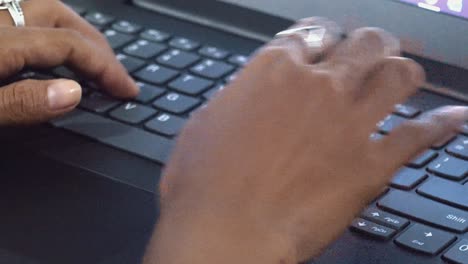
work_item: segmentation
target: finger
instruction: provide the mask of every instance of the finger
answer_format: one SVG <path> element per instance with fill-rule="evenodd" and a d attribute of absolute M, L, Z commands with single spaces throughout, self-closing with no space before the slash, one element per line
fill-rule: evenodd
<path fill-rule="evenodd" d="M 81 96 L 81 87 L 75 81 L 59 79 L 61 80 L 54 80 L 42 81 L 34 80 L 26 80 L 11 84 L 0 89 L 0 125 L 12 125 L 29 124 L 42 122 L 62 115 L 73 109 L 80 102 Z"/>
<path fill-rule="evenodd" d="M 306 18 L 301 20 L 286 30 L 278 33 L 277 38 L 270 43 L 272 45 L 283 45 L 293 41 L 288 41 L 289 38 L 300 41 L 302 51 L 301 58 L 304 58 L 306 63 L 313 63 L 317 61 L 327 53 L 331 49 L 336 46 L 341 39 L 342 31 L 336 23 L 327 19 L 318 17 L 313 17 L 311 18 Z M 318 37 L 316 45 L 312 46 L 308 45 L 305 40 L 309 35 L 305 32 L 299 32 L 293 33 L 295 29 L 303 28 L 310 26 L 318 26 L 324 30 L 317 31 Z"/>
<path fill-rule="evenodd" d="M 424 82 L 425 76 L 424 71 L 420 65 L 409 59 L 398 57 L 388 57 L 379 65 L 374 70 L 369 73 L 369 78 L 363 86 L 363 96 L 357 99 L 357 105 L 362 115 L 369 119 L 370 129 L 375 130 L 375 124 L 393 111 L 396 104 L 406 101 L 408 97 L 415 93 Z"/>
<path fill-rule="evenodd" d="M 335 73 L 342 81 L 346 83 L 352 93 L 358 91 L 363 83 L 368 73 L 386 57 L 399 55 L 400 46 L 399 41 L 390 34 L 381 29 L 373 28 L 363 28 L 355 31 L 350 34 L 349 38 L 340 43 L 324 60 L 324 62 L 321 66 L 326 69 Z"/>
<path fill-rule="evenodd" d="M 432 145 L 453 134 L 459 132 L 462 126 L 468 118 L 468 107 L 443 107 L 427 113 L 419 119 L 406 122 L 393 131 L 390 135 L 374 143 L 378 153 L 384 153 L 387 158 L 381 159 L 384 161 L 382 167 L 391 166 L 391 169 L 396 169 L 408 162 Z"/>
<path fill-rule="evenodd" d="M 2 37 L 0 40 L 0 57 L 5 59 L 0 60 L 0 78 L 3 78 L 16 72 L 26 66 L 38 67 L 39 68 L 52 67 L 65 64 L 96 83 L 111 94 L 118 97 L 132 97 L 137 95 L 139 90 L 134 83 L 125 70 L 120 64 L 115 62 L 115 57 L 112 53 L 104 51 L 85 38 L 77 31 L 65 29 L 35 28 L 4 28 L 2 31 Z"/>

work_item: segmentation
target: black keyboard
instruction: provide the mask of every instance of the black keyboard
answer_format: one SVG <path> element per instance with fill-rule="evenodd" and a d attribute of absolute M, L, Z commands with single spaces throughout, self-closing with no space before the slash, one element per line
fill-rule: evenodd
<path fill-rule="evenodd" d="M 219 91 L 235 78 L 235 73 L 248 62 L 248 56 L 231 53 L 221 47 L 212 46 L 156 29 L 149 29 L 134 23 L 117 19 L 112 16 L 75 7 L 76 11 L 103 32 L 114 49 L 118 58 L 134 78 L 141 89 L 140 95 L 132 101 L 120 101 L 106 95 L 65 68 L 59 67 L 48 73 L 29 71 L 21 73 L 19 78 L 48 79 L 58 77 L 71 78 L 82 82 L 84 95 L 79 109 L 63 118 L 52 121 L 53 125 L 93 139 L 108 145 L 163 164 L 167 161 L 176 137 L 192 112 L 205 104 Z M 432 147 L 396 173 L 387 191 L 352 223 L 351 229 L 356 235 L 397 244 L 403 250 L 442 259 L 451 263 L 468 264 L 468 155 L 468 124 L 464 132 L 450 140 Z M 371 136 L 376 140 L 382 138 L 403 122 L 419 116 L 422 111 L 410 105 L 397 105 L 393 114 L 378 124 L 378 133 Z"/>

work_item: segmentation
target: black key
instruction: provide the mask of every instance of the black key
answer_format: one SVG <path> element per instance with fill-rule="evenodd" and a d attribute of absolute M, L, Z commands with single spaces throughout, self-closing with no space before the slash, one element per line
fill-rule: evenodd
<path fill-rule="evenodd" d="M 114 49 L 120 48 L 122 46 L 134 40 L 135 38 L 134 36 L 118 32 L 112 29 L 108 29 L 103 33 L 107 39 L 111 47 Z"/>
<path fill-rule="evenodd" d="M 101 26 L 105 26 L 109 24 L 114 21 L 114 17 L 98 12 L 89 12 L 85 17 L 85 19 L 89 22 L 94 25 Z"/>
<path fill-rule="evenodd" d="M 173 146 L 173 142 L 165 138 L 125 124 L 87 112 L 77 110 L 72 113 L 59 120 L 54 121 L 54 125 L 74 132 L 86 136 L 103 143 L 128 152 L 144 157 L 156 162 L 165 163 L 170 155 L 170 151 Z"/>
<path fill-rule="evenodd" d="M 228 60 L 229 63 L 239 66 L 245 66 L 248 62 L 249 60 L 247 56 L 241 55 L 232 55 Z"/>
<path fill-rule="evenodd" d="M 468 135 L 468 123 L 465 123 L 462 127 L 461 133 L 465 135 Z"/>
<path fill-rule="evenodd" d="M 145 83 L 141 82 L 136 82 L 137 86 L 140 88 L 140 92 L 138 96 L 135 99 L 135 101 L 145 104 L 146 104 L 152 101 L 163 94 L 165 91 L 165 89 Z"/>
<path fill-rule="evenodd" d="M 162 114 L 157 117 L 151 120 L 145 124 L 145 127 L 149 130 L 168 136 L 174 136 L 178 134 L 184 125 L 186 121 L 186 120 L 178 117 L 167 114 Z"/>
<path fill-rule="evenodd" d="M 421 168 L 427 164 L 438 156 L 438 154 L 436 151 L 432 150 L 428 150 L 422 154 L 414 160 L 409 163 L 408 166 L 416 168 Z"/>
<path fill-rule="evenodd" d="M 221 60 L 226 58 L 229 54 L 229 52 L 225 50 L 216 47 L 210 46 L 205 46 L 199 50 L 199 53 L 204 56 L 209 58 Z"/>
<path fill-rule="evenodd" d="M 144 61 L 140 59 L 129 56 L 122 54 L 117 54 L 116 57 L 119 60 L 129 73 L 131 73 L 138 69 L 139 69 L 145 65 L 145 61 Z"/>
<path fill-rule="evenodd" d="M 124 52 L 129 55 L 135 56 L 140 58 L 147 59 L 151 58 L 159 54 L 168 48 L 165 45 L 148 41 L 146 40 L 139 40 L 131 44 L 124 49 Z"/>
<path fill-rule="evenodd" d="M 208 60 L 204 60 L 200 63 L 191 68 L 191 71 L 196 74 L 206 78 L 214 79 L 218 79 L 228 74 L 234 70 L 235 69 L 232 65 L 219 61 L 212 60 L 206 59 Z"/>
<path fill-rule="evenodd" d="M 177 38 L 173 38 L 169 43 L 169 45 L 175 48 L 183 50 L 191 51 L 198 48 L 201 45 L 197 42 L 186 38 L 176 37 Z"/>
<path fill-rule="evenodd" d="M 54 79 L 54 76 L 50 75 L 51 74 L 46 74 L 33 71 L 27 71 L 23 72 L 18 75 L 16 80 L 24 80 L 28 79 L 39 80 L 49 80 Z"/>
<path fill-rule="evenodd" d="M 431 163 L 428 168 L 429 171 L 438 175 L 444 177 L 454 180 L 461 180 L 467 176 L 468 172 L 468 162 L 463 160 L 452 157 L 445 155 L 443 155 Z"/>
<path fill-rule="evenodd" d="M 119 102 L 120 101 L 118 101 L 100 93 L 95 92 L 90 95 L 90 96 L 83 98 L 82 99 L 80 103 L 80 107 L 86 110 L 91 111 L 98 113 L 102 113 L 106 112 L 115 107 L 118 106 Z"/>
<path fill-rule="evenodd" d="M 397 244 L 417 251 L 423 253 L 431 255 L 436 255 L 453 242 L 456 238 L 455 236 L 449 233 L 445 232 L 419 224 L 415 224 L 408 229 L 394 241 L 397 243 Z"/>
<path fill-rule="evenodd" d="M 170 88 L 180 92 L 186 93 L 192 95 L 196 95 L 201 93 L 205 91 L 209 88 L 214 84 L 212 81 L 205 79 L 193 76 L 194 75 L 185 74 L 170 83 L 169 86 Z"/>
<path fill-rule="evenodd" d="M 120 32 L 129 34 L 133 34 L 138 32 L 142 30 L 142 26 L 139 25 L 134 23 L 129 22 L 124 20 L 122 20 L 115 22 L 112 26 L 112 28 Z"/>
<path fill-rule="evenodd" d="M 445 253 L 443 257 L 448 260 L 454 263 L 459 264 L 468 264 L 468 239 L 465 239 L 460 241 L 452 247 L 449 251 Z"/>
<path fill-rule="evenodd" d="M 366 218 L 376 223 L 387 226 L 391 228 L 396 230 L 400 230 L 406 227 L 409 223 L 407 219 L 382 211 L 376 208 L 369 208 L 363 212 L 362 217 Z"/>
<path fill-rule="evenodd" d="M 61 66 L 54 68 L 52 71 L 53 74 L 61 78 L 63 78 L 75 80 L 79 80 L 79 78 L 75 73 L 64 66 Z"/>
<path fill-rule="evenodd" d="M 238 73 L 236 73 L 238 72 L 234 73 L 225 78 L 225 82 L 229 84 L 230 83 L 234 81 L 237 77 Z"/>
<path fill-rule="evenodd" d="M 390 228 L 376 224 L 372 222 L 366 220 L 364 219 L 358 218 L 353 221 L 351 225 L 351 229 L 357 232 L 366 234 L 379 239 L 386 240 L 390 239 L 396 232 L 396 231 Z"/>
<path fill-rule="evenodd" d="M 382 121 L 377 124 L 377 126 L 380 132 L 386 134 L 390 133 L 393 130 L 397 127 L 399 126 L 406 121 L 407 121 L 407 119 L 399 116 L 393 115 L 389 115 Z"/>
<path fill-rule="evenodd" d="M 154 101 L 153 105 L 158 108 L 165 111 L 177 114 L 182 114 L 198 106 L 201 102 L 199 99 L 174 93 L 170 93 Z"/>
<path fill-rule="evenodd" d="M 448 138 L 447 140 L 447 138 L 443 140 L 441 140 L 433 145 L 432 148 L 435 149 L 439 149 L 443 148 L 455 139 L 457 137 L 452 137 Z"/>
<path fill-rule="evenodd" d="M 447 152 L 453 155 L 464 159 L 468 159 L 468 138 L 463 136 L 460 136 L 457 140 L 450 144 L 447 149 Z"/>
<path fill-rule="evenodd" d="M 420 114 L 421 112 L 420 110 L 414 107 L 406 105 L 401 104 L 397 104 L 395 107 L 394 113 L 403 117 L 408 118 L 413 118 Z"/>
<path fill-rule="evenodd" d="M 370 139 L 373 141 L 378 141 L 384 138 L 385 136 L 379 133 L 373 133 L 370 135 Z"/>
<path fill-rule="evenodd" d="M 178 69 L 183 69 L 195 63 L 200 60 L 199 56 L 194 54 L 178 50 L 173 49 L 158 57 L 157 62 L 163 65 Z"/>
<path fill-rule="evenodd" d="M 215 88 L 211 89 L 203 94 L 203 97 L 207 100 L 209 100 L 213 98 L 217 93 L 225 88 L 225 85 L 217 85 Z"/>
<path fill-rule="evenodd" d="M 141 37 L 150 41 L 159 42 L 163 42 L 170 38 L 170 36 L 169 34 L 158 30 L 152 29 L 147 29 L 140 34 Z"/>
<path fill-rule="evenodd" d="M 418 188 L 418 193 L 425 196 L 453 206 L 460 207 L 468 210 L 468 185 L 461 185 L 457 183 L 441 179 L 435 177 L 428 181 Z"/>
<path fill-rule="evenodd" d="M 405 192 L 397 190 L 393 190 L 378 202 L 378 206 L 387 210 L 423 221 L 433 225 L 448 229 L 461 233 L 468 231 L 468 212 L 463 211 L 428 199 L 409 192 Z"/>
<path fill-rule="evenodd" d="M 391 182 L 391 184 L 393 187 L 402 189 L 407 190 L 413 189 L 413 188 L 427 178 L 426 172 L 423 170 L 418 170 L 406 167 L 401 169 L 396 173 Z"/>
<path fill-rule="evenodd" d="M 71 8 L 74 12 L 82 16 L 83 15 L 86 13 L 86 9 L 85 8 L 80 6 L 67 4 L 67 6 Z"/>
<path fill-rule="evenodd" d="M 148 119 L 157 113 L 154 109 L 145 106 L 130 102 L 129 102 L 110 112 L 110 116 L 118 120 L 131 124 L 137 124 L 142 122 Z"/>
<path fill-rule="evenodd" d="M 176 70 L 169 69 L 155 64 L 151 64 L 139 71 L 134 74 L 135 76 L 136 77 L 144 81 L 159 85 L 159 84 L 163 84 L 169 81 L 174 78 L 179 74 Z"/>

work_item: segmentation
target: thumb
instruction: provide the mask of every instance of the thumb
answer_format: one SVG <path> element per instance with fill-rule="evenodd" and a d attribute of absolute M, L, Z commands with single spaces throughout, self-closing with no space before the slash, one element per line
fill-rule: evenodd
<path fill-rule="evenodd" d="M 0 89 L 0 125 L 14 125 L 38 123 L 49 120 L 64 114 L 75 108 L 80 101 L 82 92 L 79 84 L 71 80 L 60 79 L 56 80 L 38 81 L 40 80 L 26 80 L 10 84 Z"/>

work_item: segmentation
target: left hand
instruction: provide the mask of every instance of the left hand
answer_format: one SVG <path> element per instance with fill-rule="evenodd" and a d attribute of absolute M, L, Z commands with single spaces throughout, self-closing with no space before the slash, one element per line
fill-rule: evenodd
<path fill-rule="evenodd" d="M 22 28 L 13 27 L 13 21 L 8 11 L 0 10 L 0 82 L 26 67 L 41 68 L 50 68 L 64 64 L 104 89 L 114 96 L 124 98 L 136 96 L 140 91 L 125 69 L 116 58 L 111 48 L 103 35 L 63 3 L 56 0 L 32 0 L 21 2 L 25 16 L 26 27 Z M 72 110 L 81 100 L 81 88 L 79 84 L 70 80 L 59 79 L 45 81 L 27 80 L 14 83 L 0 88 L 0 125 L 27 124 L 39 122 L 54 118 Z"/>

